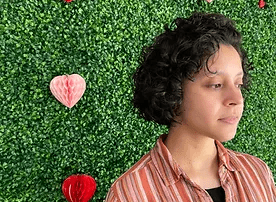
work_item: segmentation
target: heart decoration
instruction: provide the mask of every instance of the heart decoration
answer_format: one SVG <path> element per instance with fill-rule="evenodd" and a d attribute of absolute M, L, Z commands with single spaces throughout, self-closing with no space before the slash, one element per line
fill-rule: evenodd
<path fill-rule="evenodd" d="M 73 1 L 74 0 L 65 0 L 65 2 L 69 3 Z"/>
<path fill-rule="evenodd" d="M 96 190 L 96 182 L 93 177 L 84 174 L 82 175 L 76 174 L 78 175 L 72 175 L 67 178 L 63 183 L 62 187 L 62 191 L 67 201 L 72 202 L 88 202 L 93 196 Z"/>
<path fill-rule="evenodd" d="M 210 3 L 214 0 L 205 0 L 209 3 Z"/>
<path fill-rule="evenodd" d="M 55 97 L 58 100 L 64 105 L 70 108 L 72 108 L 80 99 L 84 93 L 86 86 L 85 80 L 79 75 L 77 74 L 73 74 L 71 75 L 67 75 L 57 76 L 52 79 L 50 83 L 50 89 L 52 93 Z"/>
<path fill-rule="evenodd" d="M 259 0 L 259 4 L 258 2 L 259 8 L 264 8 L 266 6 L 266 2 L 263 0 Z"/>

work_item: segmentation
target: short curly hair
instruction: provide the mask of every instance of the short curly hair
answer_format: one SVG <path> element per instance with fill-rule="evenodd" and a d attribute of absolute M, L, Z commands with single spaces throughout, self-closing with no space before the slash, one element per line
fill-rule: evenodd
<path fill-rule="evenodd" d="M 176 122 L 175 117 L 181 114 L 179 110 L 183 99 L 182 83 L 187 79 L 194 81 L 193 78 L 203 67 L 210 72 L 207 65 L 209 58 L 217 52 L 221 44 L 230 45 L 234 47 L 239 54 L 241 58 L 244 75 L 243 80 L 243 88 L 248 89 L 248 75 L 247 70 L 248 68 L 246 52 L 241 48 L 241 34 L 235 29 L 233 21 L 221 14 L 201 13 L 195 12 L 188 18 L 178 18 L 173 21 L 172 25 L 177 25 L 174 30 L 169 29 L 165 24 L 165 32 L 155 38 L 155 42 L 150 46 L 143 49 L 140 64 L 133 76 L 134 84 L 135 85 L 133 103 L 134 107 L 138 108 L 140 116 L 146 120 L 155 122 L 170 127 L 172 122 Z"/>

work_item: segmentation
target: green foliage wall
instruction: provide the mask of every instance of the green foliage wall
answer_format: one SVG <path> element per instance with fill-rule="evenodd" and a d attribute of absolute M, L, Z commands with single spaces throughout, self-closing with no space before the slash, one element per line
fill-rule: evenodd
<path fill-rule="evenodd" d="M 250 72 L 252 79 L 251 91 L 247 98 L 244 115 L 239 125 L 238 133 L 234 139 L 224 144 L 228 148 L 254 155 L 262 159 L 268 164 L 275 176 L 276 172 L 275 152 L 276 148 L 275 105 L 276 89 L 276 62 L 275 58 L 276 30 L 276 1 L 267 0 L 268 7 L 264 9 L 258 8 L 258 0 L 215 0 L 209 4 L 205 1 L 193 0 L 78 0 L 68 3 L 58 0 L 0 0 L 0 201 L 65 201 L 61 189 L 62 182 L 70 175 L 78 173 L 90 174 L 97 180 L 97 191 L 92 201 L 102 201 L 113 181 L 153 147 L 159 135 L 168 132 L 166 128 L 140 119 L 131 104 L 133 85 L 131 77 L 137 66 L 142 47 L 151 43 L 154 37 L 162 32 L 164 24 L 169 24 L 178 16 L 187 17 L 194 11 L 216 12 L 221 13 L 235 20 L 244 38 L 244 46 L 255 69 Z M 81 100 L 71 109 L 64 106 L 56 100 L 49 90 L 49 83 L 56 75 L 79 73 L 86 81 L 87 88 Z"/>

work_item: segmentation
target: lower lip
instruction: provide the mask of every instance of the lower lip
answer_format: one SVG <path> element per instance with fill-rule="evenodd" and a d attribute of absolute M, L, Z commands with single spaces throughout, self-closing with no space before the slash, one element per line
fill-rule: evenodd
<path fill-rule="evenodd" d="M 218 120 L 228 124 L 236 124 L 238 122 L 238 118 L 233 118 L 229 119 L 220 119 Z"/>

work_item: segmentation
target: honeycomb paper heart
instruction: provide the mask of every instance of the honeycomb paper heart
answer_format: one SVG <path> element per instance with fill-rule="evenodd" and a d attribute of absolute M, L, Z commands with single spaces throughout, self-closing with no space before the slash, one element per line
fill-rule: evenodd
<path fill-rule="evenodd" d="M 64 105 L 70 108 L 74 106 L 80 99 L 84 93 L 86 88 L 86 84 L 85 81 L 80 75 L 76 74 L 71 74 L 73 75 L 65 75 L 54 77 L 50 83 L 50 89 L 52 93 L 55 97 L 58 100 Z"/>
<path fill-rule="evenodd" d="M 93 177 L 92 177 L 88 175 L 73 175 L 69 177 L 63 182 L 62 189 L 62 191 L 67 201 L 72 202 L 88 202 L 93 196 L 96 190 L 96 182 Z"/>
<path fill-rule="evenodd" d="M 266 2 L 263 0 L 259 0 L 259 4 L 258 2 L 259 8 L 264 8 L 266 6 Z"/>

